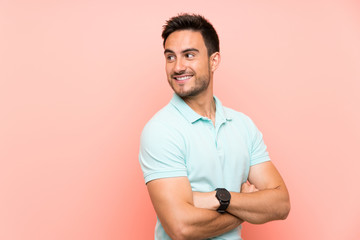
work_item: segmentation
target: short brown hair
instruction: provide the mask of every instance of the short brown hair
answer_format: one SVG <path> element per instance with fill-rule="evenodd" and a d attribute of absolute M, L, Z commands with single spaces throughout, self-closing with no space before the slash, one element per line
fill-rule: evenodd
<path fill-rule="evenodd" d="M 197 31 L 201 33 L 204 40 L 205 46 L 207 47 L 208 57 L 215 52 L 219 52 L 219 39 L 215 29 L 209 21 L 202 16 L 197 14 L 190 14 L 184 13 L 186 14 L 180 14 L 176 16 L 169 19 L 163 27 L 162 37 L 163 39 L 163 46 L 165 46 L 165 43 L 169 35 L 174 32 L 180 30 L 188 30 Z"/>

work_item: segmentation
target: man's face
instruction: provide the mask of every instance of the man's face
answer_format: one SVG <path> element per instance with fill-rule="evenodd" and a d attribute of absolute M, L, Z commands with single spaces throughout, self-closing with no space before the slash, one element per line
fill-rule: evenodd
<path fill-rule="evenodd" d="M 210 82 L 210 77 L 211 75 L 207 50 L 201 33 L 189 30 L 182 30 L 180 31 L 176 31 L 170 34 L 167 39 L 164 46 L 165 50 L 164 53 L 166 60 L 166 72 L 169 83 L 175 93 L 182 97 L 186 97 L 195 96 L 207 90 Z"/>

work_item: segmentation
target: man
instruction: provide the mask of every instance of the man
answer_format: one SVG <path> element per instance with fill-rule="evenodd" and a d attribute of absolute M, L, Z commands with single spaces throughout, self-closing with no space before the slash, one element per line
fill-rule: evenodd
<path fill-rule="evenodd" d="M 260 132 L 249 118 L 243 114 L 222 106 L 220 100 L 213 95 L 213 75 L 220 63 L 219 42 L 216 31 L 208 21 L 199 15 L 182 14 L 168 20 L 162 32 L 167 78 L 174 92 L 171 102 L 156 114 L 146 125 L 142 133 L 139 159 L 150 196 L 158 218 L 155 231 L 155 239 L 240 239 L 241 222 L 245 221 L 256 224 L 286 218 L 290 209 L 289 196 L 284 181 L 270 160 Z"/>

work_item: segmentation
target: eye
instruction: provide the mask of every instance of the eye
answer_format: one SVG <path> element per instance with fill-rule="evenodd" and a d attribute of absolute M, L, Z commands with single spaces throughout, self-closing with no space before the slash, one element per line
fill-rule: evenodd
<path fill-rule="evenodd" d="M 186 58 L 190 58 L 190 59 L 195 57 L 195 54 L 191 53 L 186 53 L 185 56 Z"/>
<path fill-rule="evenodd" d="M 169 61 L 170 62 L 175 60 L 175 56 L 173 55 L 167 55 L 166 57 L 167 61 Z"/>

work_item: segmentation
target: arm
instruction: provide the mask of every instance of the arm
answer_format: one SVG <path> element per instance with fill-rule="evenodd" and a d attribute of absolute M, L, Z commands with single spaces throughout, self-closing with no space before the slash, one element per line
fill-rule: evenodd
<path fill-rule="evenodd" d="M 149 194 L 158 217 L 166 232 L 173 240 L 182 239 L 203 239 L 216 236 L 222 234 L 235 228 L 241 224 L 242 220 L 228 213 L 220 214 L 215 211 L 195 207 L 193 201 L 193 195 L 191 187 L 187 177 L 176 177 L 172 178 L 164 178 L 151 181 L 147 183 Z"/>
<path fill-rule="evenodd" d="M 274 220 L 286 219 L 290 210 L 290 203 L 288 191 L 282 178 L 273 164 L 270 161 L 252 166 L 249 173 L 249 182 L 255 186 L 260 191 L 254 191 L 250 193 L 231 193 L 232 197 L 230 204 L 227 211 L 251 223 L 259 224 Z"/>
<path fill-rule="evenodd" d="M 255 165 L 250 168 L 249 177 L 250 186 L 247 182 L 243 184 L 241 193 L 231 192 L 231 197 L 230 204 L 226 211 L 245 221 L 255 224 L 259 224 L 274 220 L 285 219 L 290 211 L 290 204 L 288 192 L 284 182 L 279 173 L 271 162 L 266 162 Z M 194 192 L 195 206 L 215 210 L 219 206 L 219 202 L 214 201 L 215 197 L 215 192 L 205 193 L 200 193 Z"/>

